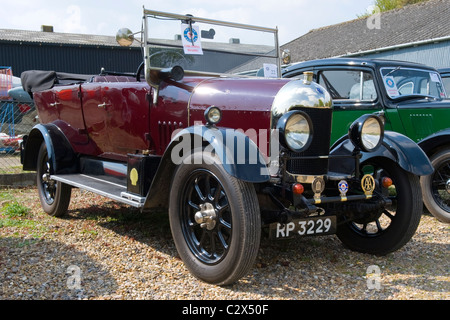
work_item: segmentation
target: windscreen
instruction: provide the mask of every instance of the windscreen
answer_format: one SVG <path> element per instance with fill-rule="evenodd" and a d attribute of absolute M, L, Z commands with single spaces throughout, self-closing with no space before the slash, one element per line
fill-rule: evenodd
<path fill-rule="evenodd" d="M 440 76 L 437 72 L 424 69 L 420 69 L 399 67 L 391 67 L 387 68 L 381 68 L 381 72 L 386 90 L 388 94 L 391 98 L 397 98 L 407 96 L 415 96 L 419 95 L 424 96 L 430 96 L 439 99 L 446 98 L 445 90 Z"/>
<path fill-rule="evenodd" d="M 150 61 L 150 68 L 168 68 L 176 66 L 180 66 L 185 70 L 216 73 L 234 73 L 255 75 L 259 71 L 261 76 L 274 77 L 279 77 L 277 29 L 257 27 L 185 16 L 181 16 L 149 11 L 145 11 L 147 30 L 144 34 Z"/>

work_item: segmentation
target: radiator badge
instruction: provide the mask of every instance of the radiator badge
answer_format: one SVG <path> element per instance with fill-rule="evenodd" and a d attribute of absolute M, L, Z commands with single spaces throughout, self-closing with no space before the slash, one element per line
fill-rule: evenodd
<path fill-rule="evenodd" d="M 319 203 L 320 201 L 320 196 L 323 191 L 324 191 L 325 187 L 325 182 L 323 178 L 321 177 L 316 177 L 313 181 L 311 186 L 312 190 L 314 193 L 314 198 L 316 201 L 316 203 Z M 318 200 L 319 202 L 317 202 Z"/>
<path fill-rule="evenodd" d="M 343 197 L 345 197 L 347 192 L 348 192 L 348 185 L 347 181 L 343 180 L 341 180 L 338 184 L 338 188 L 340 192 L 340 196 Z"/>
<path fill-rule="evenodd" d="M 375 188 L 375 181 L 372 175 L 368 174 L 364 175 L 361 181 L 361 186 L 366 196 L 367 195 L 372 195 L 373 192 Z"/>

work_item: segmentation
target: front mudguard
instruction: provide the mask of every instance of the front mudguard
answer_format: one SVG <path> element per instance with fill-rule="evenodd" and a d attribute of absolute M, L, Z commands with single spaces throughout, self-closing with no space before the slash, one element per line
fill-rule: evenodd
<path fill-rule="evenodd" d="M 360 162 L 361 163 L 373 158 L 387 158 L 397 163 L 400 167 L 406 171 L 419 176 L 427 176 L 435 171 L 429 159 L 423 150 L 411 139 L 399 133 L 391 131 L 385 131 L 382 145 L 375 152 L 360 152 L 361 155 Z M 351 158 L 343 158 L 342 156 L 355 154 L 355 147 L 348 137 L 344 136 L 335 143 L 332 147 L 330 154 L 329 170 L 333 172 L 352 174 L 355 170 L 355 161 Z"/>
<path fill-rule="evenodd" d="M 77 171 L 77 157 L 64 133 L 60 129 L 59 127 L 53 124 L 37 124 L 24 139 L 24 143 L 21 152 L 21 159 L 24 170 L 36 171 L 37 167 L 37 160 L 40 147 L 44 140 L 47 148 L 48 160 L 50 163 L 50 173 L 53 174 L 72 173 Z"/>
<path fill-rule="evenodd" d="M 197 125 L 180 130 L 172 139 L 163 156 L 148 193 L 143 210 L 158 207 L 166 207 L 168 199 L 172 174 L 178 164 L 180 164 L 195 150 L 203 149 L 214 153 L 226 172 L 237 179 L 253 183 L 261 183 L 269 181 L 270 175 L 264 158 L 257 146 L 249 137 L 240 131 L 232 129 L 219 128 L 214 126 L 205 126 Z"/>

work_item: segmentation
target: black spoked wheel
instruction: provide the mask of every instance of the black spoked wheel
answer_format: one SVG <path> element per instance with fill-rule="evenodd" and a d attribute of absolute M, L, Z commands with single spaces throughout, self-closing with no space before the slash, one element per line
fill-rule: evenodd
<path fill-rule="evenodd" d="M 422 188 L 423 200 L 426 207 L 431 214 L 439 220 L 446 223 L 450 223 L 450 149 L 445 149 L 431 156 L 430 160 L 435 169 L 434 173 L 430 175 L 421 177 L 420 180 Z"/>
<path fill-rule="evenodd" d="M 45 142 L 43 142 L 39 150 L 37 166 L 37 187 L 40 201 L 44 211 L 48 214 L 54 216 L 61 216 L 65 214 L 69 205 L 71 196 L 71 186 L 50 179 L 51 166 Z"/>
<path fill-rule="evenodd" d="M 253 185 L 241 181 L 227 174 L 221 165 L 214 162 L 215 158 L 210 153 L 196 152 L 190 158 L 195 159 L 209 159 L 200 165 L 198 161 L 186 162 L 177 167 L 172 183 L 169 214 L 172 233 L 176 246 L 181 258 L 193 275 L 202 280 L 214 284 L 225 285 L 233 283 L 246 274 L 253 264 L 258 252 L 259 246 L 261 227 L 259 207 Z"/>
<path fill-rule="evenodd" d="M 362 164 L 362 172 L 371 174 L 375 180 L 376 186 L 374 193 L 374 198 L 379 194 L 383 194 L 388 197 L 391 203 L 368 210 L 364 213 L 359 214 L 359 218 L 344 223 L 338 227 L 337 234 L 340 240 L 348 247 L 353 250 L 361 252 L 379 255 L 384 255 L 399 249 L 407 243 L 414 234 L 419 224 L 422 213 L 422 198 L 421 198 L 419 178 L 401 169 L 396 163 L 386 160 L 374 159 Z M 393 183 L 389 188 L 381 187 L 385 178 L 391 179 Z"/>
<path fill-rule="evenodd" d="M 224 191 L 224 188 L 218 179 L 211 171 L 203 169 L 197 169 L 191 174 L 181 197 L 181 218 L 182 230 L 188 246 L 193 254 L 201 261 L 206 264 L 215 264 L 221 261 L 226 255 L 230 247 L 232 236 L 232 219 L 229 202 L 230 201 Z"/>

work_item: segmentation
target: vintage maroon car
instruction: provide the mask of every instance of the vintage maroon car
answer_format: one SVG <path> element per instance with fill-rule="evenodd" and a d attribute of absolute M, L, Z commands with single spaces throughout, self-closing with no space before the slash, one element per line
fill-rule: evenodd
<path fill-rule="evenodd" d="M 167 207 L 174 241 L 181 257 L 193 275 L 207 282 L 223 285 L 233 283 L 246 274 L 257 256 L 262 230 L 267 229 L 267 236 L 280 239 L 296 236 L 337 234 L 344 244 L 354 250 L 375 254 L 386 254 L 402 247 L 414 234 L 423 212 L 419 176 L 430 174 L 433 170 L 427 157 L 413 141 L 399 133 L 385 132 L 378 116 L 365 115 L 355 121 L 345 139 L 333 149 L 329 151 L 332 110 L 332 101 L 327 91 L 307 76 L 303 79 L 281 79 L 277 30 L 181 15 L 145 10 L 141 38 L 144 60 L 134 74 L 103 72 L 99 75 L 77 75 L 46 71 L 27 71 L 22 74 L 23 87 L 33 95 L 40 121 L 23 140 L 22 161 L 24 170 L 36 170 L 38 191 L 44 211 L 58 217 L 66 212 L 73 187 L 89 190 L 145 211 Z M 127 29 L 121 29 L 117 37 L 119 44 L 129 45 L 136 35 Z M 244 77 L 236 74 L 264 66 L 264 77 Z"/>

